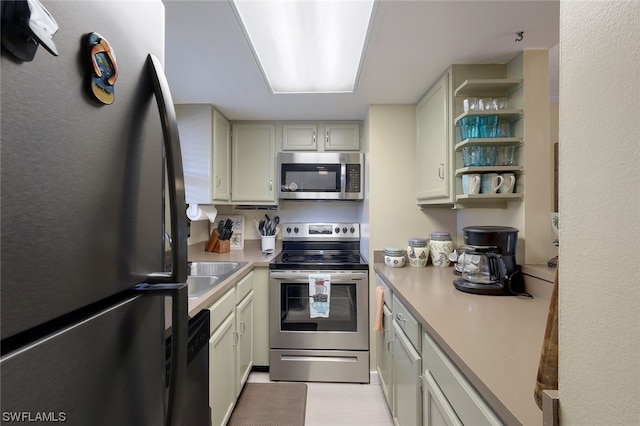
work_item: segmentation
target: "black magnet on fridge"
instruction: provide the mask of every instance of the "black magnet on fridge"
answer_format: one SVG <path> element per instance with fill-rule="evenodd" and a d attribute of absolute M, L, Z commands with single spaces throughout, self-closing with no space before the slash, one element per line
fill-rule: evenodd
<path fill-rule="evenodd" d="M 54 56 L 58 56 L 58 52 L 52 37 L 59 29 L 57 22 L 44 6 L 37 0 L 3 0 L 1 4 L 2 28 L 2 46 L 19 60 L 27 62 L 33 60 L 39 44 L 41 45 Z"/>
<path fill-rule="evenodd" d="M 115 90 L 114 85 L 118 76 L 118 69 L 114 51 L 108 41 L 98 33 L 93 32 L 85 35 L 85 42 L 87 75 L 88 89 L 90 94 L 101 103 L 109 105 L 113 103 L 115 99 Z"/>

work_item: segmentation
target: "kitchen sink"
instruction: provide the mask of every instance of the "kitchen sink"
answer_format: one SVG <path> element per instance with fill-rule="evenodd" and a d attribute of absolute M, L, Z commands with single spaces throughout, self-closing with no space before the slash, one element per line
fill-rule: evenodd
<path fill-rule="evenodd" d="M 198 298 L 224 281 L 227 277 L 231 275 L 242 267 L 248 262 L 204 261 L 206 262 L 189 262 L 189 275 L 187 279 L 188 289 L 188 298 Z"/>
<path fill-rule="evenodd" d="M 222 281 L 216 276 L 189 276 L 186 281 L 188 286 L 188 298 L 197 298 L 201 296 L 205 293 L 213 289 L 213 288 Z"/>

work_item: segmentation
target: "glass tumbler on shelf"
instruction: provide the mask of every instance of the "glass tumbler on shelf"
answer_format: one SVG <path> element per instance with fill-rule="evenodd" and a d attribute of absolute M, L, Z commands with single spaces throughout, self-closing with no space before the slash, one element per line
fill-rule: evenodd
<path fill-rule="evenodd" d="M 512 146 L 503 146 L 498 148 L 498 160 L 497 164 L 501 166 L 516 166 L 515 157 L 515 151 L 516 147 L 511 145 Z"/>
<path fill-rule="evenodd" d="M 500 138 L 501 137 L 511 137 L 511 128 L 510 123 L 504 120 L 500 120 L 498 124 L 497 129 L 496 137 Z"/>
<path fill-rule="evenodd" d="M 489 115 L 487 116 L 483 116 L 479 118 L 479 137 L 484 138 L 491 138 L 496 137 L 499 119 L 498 115 Z"/>

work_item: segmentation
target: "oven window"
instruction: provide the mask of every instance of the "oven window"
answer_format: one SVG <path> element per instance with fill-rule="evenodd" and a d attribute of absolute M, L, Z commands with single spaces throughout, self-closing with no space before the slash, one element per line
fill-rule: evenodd
<path fill-rule="evenodd" d="M 340 174 L 341 176 L 340 164 L 282 164 L 281 174 L 282 172 L 281 180 L 282 186 L 281 190 L 287 192 L 340 192 Z"/>
<path fill-rule="evenodd" d="M 310 318 L 310 312 L 309 307 L 310 301 L 308 284 L 288 283 L 280 283 L 281 303 L 280 327 L 282 331 L 332 331 L 357 332 L 357 299 L 356 284 L 341 284 L 331 283 L 329 318 Z"/>

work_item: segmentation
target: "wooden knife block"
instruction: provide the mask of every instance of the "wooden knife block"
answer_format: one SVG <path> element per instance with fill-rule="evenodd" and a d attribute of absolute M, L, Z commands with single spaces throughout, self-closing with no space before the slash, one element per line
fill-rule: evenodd
<path fill-rule="evenodd" d="M 205 247 L 205 251 L 209 252 L 226 253 L 230 252 L 230 240 L 219 240 L 219 233 L 217 229 L 214 229 L 211 234 L 209 239 Z"/>

